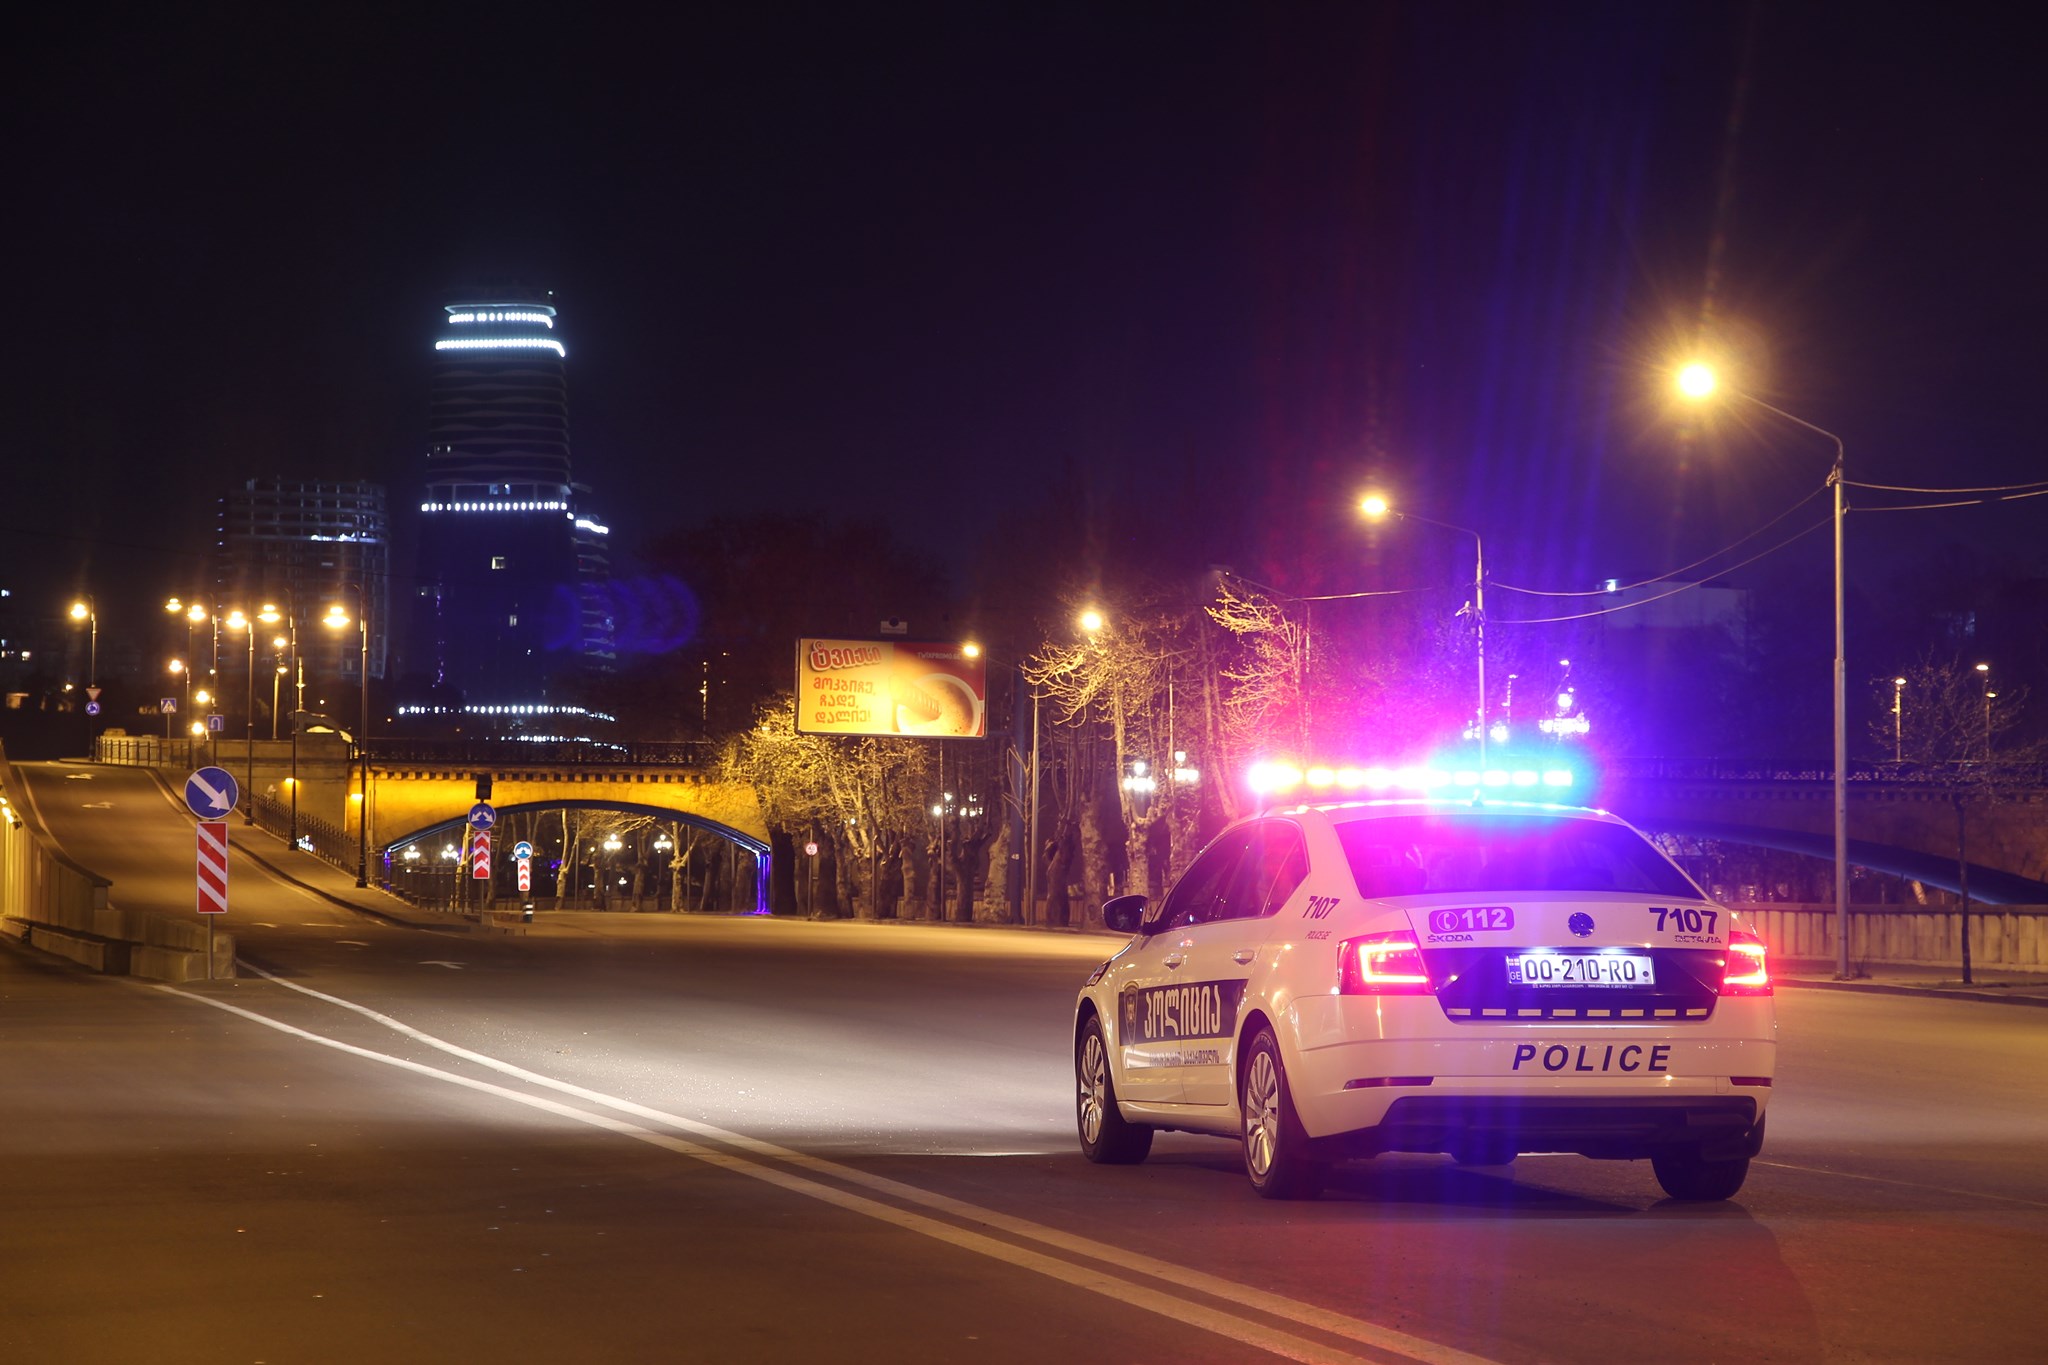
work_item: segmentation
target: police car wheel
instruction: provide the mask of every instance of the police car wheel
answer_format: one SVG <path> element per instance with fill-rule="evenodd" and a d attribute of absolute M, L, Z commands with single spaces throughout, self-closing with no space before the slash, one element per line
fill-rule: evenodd
<path fill-rule="evenodd" d="M 1143 1161 L 1149 1152 L 1154 1130 L 1124 1120 L 1116 1099 L 1106 1042 L 1099 1018 L 1092 1017 L 1084 1025 L 1076 1050 L 1077 1102 L 1077 1128 L 1081 1150 L 1088 1160 L 1102 1164 L 1133 1164 Z"/>
<path fill-rule="evenodd" d="M 1260 1028 L 1248 1048 L 1239 1087 L 1244 1134 L 1243 1149 L 1245 1169 L 1253 1187 L 1261 1196 L 1274 1199 L 1311 1199 L 1320 1192 L 1328 1168 L 1310 1156 L 1310 1141 L 1294 1109 L 1278 1045 L 1270 1028 Z"/>
<path fill-rule="evenodd" d="M 1652 1164 L 1657 1180 L 1667 1195 L 1674 1200 L 1697 1202 L 1726 1200 L 1737 1193 L 1745 1182 L 1750 1161 L 1748 1156 L 1725 1160 L 1705 1160 L 1697 1147 L 1682 1147 L 1652 1154 Z"/>

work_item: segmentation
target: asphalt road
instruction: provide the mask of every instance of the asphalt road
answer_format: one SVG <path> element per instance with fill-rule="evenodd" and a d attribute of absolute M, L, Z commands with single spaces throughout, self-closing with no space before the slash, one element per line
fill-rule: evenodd
<path fill-rule="evenodd" d="M 1250 1193 L 1229 1144 L 1169 1134 L 1140 1168 L 1092 1168 L 1073 1149 L 1068 1034 L 1074 986 L 1111 940 L 1013 931 L 659 916 L 563 916 L 520 938 L 397 928 L 291 886 L 237 856 L 229 916 L 248 975 L 175 989 L 95 976 L 11 945 L 0 946 L 0 1360 L 45 1361 L 1187 1361 L 2036 1361 L 2048 1352 L 2035 1298 L 2048 1243 L 2048 1010 L 1828 991 L 1781 991 L 1782 1055 L 1768 1146 L 1736 1202 L 1702 1208 L 1663 1201 L 1646 1164 L 1525 1156 L 1511 1168 L 1469 1171 L 1440 1158 L 1390 1157 L 1344 1168 L 1317 1204 L 1268 1204 Z M 36 810 L 72 855 L 114 879 L 117 905 L 192 914 L 192 827 L 144 772 L 69 765 L 23 765 Z"/>

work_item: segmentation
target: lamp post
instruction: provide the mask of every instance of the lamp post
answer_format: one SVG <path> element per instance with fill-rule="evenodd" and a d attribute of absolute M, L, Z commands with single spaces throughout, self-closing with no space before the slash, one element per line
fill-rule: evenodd
<path fill-rule="evenodd" d="M 1995 691 L 1991 690 L 1989 681 L 1990 665 L 1984 661 L 1975 665 L 1975 670 L 1979 675 L 1983 701 L 1985 761 L 1988 765 L 1992 757 L 1992 703 L 1997 695 Z"/>
<path fill-rule="evenodd" d="M 1903 689 L 1907 681 L 1904 677 L 1896 677 L 1893 681 L 1894 689 L 1894 703 L 1892 709 L 1895 733 L 1895 766 L 1902 767 L 1903 761 L 1903 718 L 1902 699 Z"/>
<path fill-rule="evenodd" d="M 265 603 L 253 619 L 238 609 L 229 613 L 226 624 L 230 630 L 241 630 L 247 635 L 247 689 L 245 719 L 246 768 L 247 780 L 246 791 L 245 824 L 254 824 L 254 808 L 257 792 L 254 776 L 254 726 L 256 631 L 257 621 L 272 625 L 282 618 L 274 604 Z"/>
<path fill-rule="evenodd" d="M 93 756 L 94 742 L 94 719 L 92 712 L 98 708 L 98 690 L 96 661 L 97 643 L 97 623 L 96 600 L 90 593 L 70 604 L 69 613 L 72 620 L 88 622 L 89 628 L 89 651 L 87 693 L 88 714 L 87 719 L 88 757 Z"/>
<path fill-rule="evenodd" d="M 72 620 L 88 622 L 89 626 L 88 688 L 97 686 L 96 654 L 97 642 L 97 626 L 96 601 L 90 593 L 70 605 L 69 614 Z"/>
<path fill-rule="evenodd" d="M 1847 730 L 1845 634 L 1844 530 L 1845 447 L 1837 434 L 1740 390 L 1729 389 L 1730 394 L 1827 439 L 1834 446 L 1834 458 L 1827 482 L 1832 490 L 1834 659 L 1832 685 L 1833 717 L 1833 805 L 1837 958 L 1837 979 L 1849 978 L 1847 791 Z M 1716 374 L 1707 364 L 1691 363 L 1679 370 L 1676 383 L 1680 395 L 1691 402 L 1703 402 L 1720 388 Z"/>
<path fill-rule="evenodd" d="M 1376 520 L 1390 515 L 1403 520 L 1418 522 L 1472 537 L 1475 544 L 1475 568 L 1472 612 L 1475 629 L 1475 652 L 1478 694 L 1475 721 L 1480 768 L 1485 767 L 1489 723 L 1485 674 L 1484 631 L 1484 570 L 1483 541 L 1478 532 L 1461 526 L 1394 509 L 1383 495 L 1372 494 L 1361 499 L 1360 510 L 1369 519 Z"/>
<path fill-rule="evenodd" d="M 213 760 L 215 742 L 213 732 L 205 722 L 195 716 L 188 728 L 194 740 L 205 735 L 209 748 L 209 762 Z M 210 705 L 213 700 L 213 695 L 208 689 L 202 688 L 193 693 L 193 705 L 202 707 Z"/>
<path fill-rule="evenodd" d="M 369 645 L 364 587 L 358 582 L 355 623 L 359 633 L 359 726 L 355 742 L 358 772 L 358 864 L 356 884 L 358 888 L 367 888 L 367 769 L 368 683 L 367 668 Z M 344 629 L 352 622 L 340 604 L 331 605 L 322 623 L 332 629 Z"/>
<path fill-rule="evenodd" d="M 169 661 L 167 671 L 176 679 L 183 675 L 186 685 L 186 692 L 189 710 L 189 673 L 182 659 L 174 658 Z M 167 711 L 164 716 L 164 735 L 167 746 L 171 736 L 172 716 Z"/>

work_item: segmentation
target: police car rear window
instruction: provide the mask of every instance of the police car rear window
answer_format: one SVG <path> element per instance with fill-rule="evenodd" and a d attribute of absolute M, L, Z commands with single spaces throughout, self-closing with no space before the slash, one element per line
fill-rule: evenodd
<path fill-rule="evenodd" d="M 1639 835 L 1624 826 L 1587 819 L 1551 819 L 1503 814 L 1463 812 L 1368 819 L 1338 824 L 1336 830 L 1362 897 L 1371 898 L 1418 894 L 1530 891 L 1622 892 L 1698 900 L 1700 893 L 1676 866 Z"/>

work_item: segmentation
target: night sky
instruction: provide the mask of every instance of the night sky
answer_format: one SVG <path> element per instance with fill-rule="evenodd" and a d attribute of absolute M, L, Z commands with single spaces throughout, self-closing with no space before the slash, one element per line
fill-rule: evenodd
<path fill-rule="evenodd" d="M 1751 412 L 1700 425 L 1666 410 L 1659 368 L 1701 334 L 1735 345 L 1751 391 L 1846 437 L 1853 478 L 1912 484 L 1992 483 L 2046 475 L 2038 400 L 2045 289 L 2042 88 L 2027 44 L 1993 12 L 1854 5 L 949 4 L 679 6 L 664 19 L 492 6 L 91 9 L 46 6 L 11 42 L 9 428 L 0 584 L 34 601 L 88 587 L 140 610 L 195 581 L 221 490 L 253 475 L 378 479 L 417 505 L 431 341 L 443 304 L 481 281 L 520 279 L 554 290 L 569 356 L 575 461 L 626 560 L 673 528 L 766 510 L 864 515 L 965 566 L 998 508 L 1078 480 L 1089 516 L 1290 587 L 1330 591 L 1451 570 L 1359 553 L 1354 497 L 1371 480 L 1436 518 L 1482 529 L 1502 580 L 1558 588 L 1673 567 L 1752 530 L 1823 479 L 1827 444 Z M 1938 541 L 1989 545 L 2039 573 L 2048 498 L 2004 509 L 1852 521 L 1865 576 Z M 1786 552 L 1789 573 L 1826 572 L 1824 534 Z"/>

